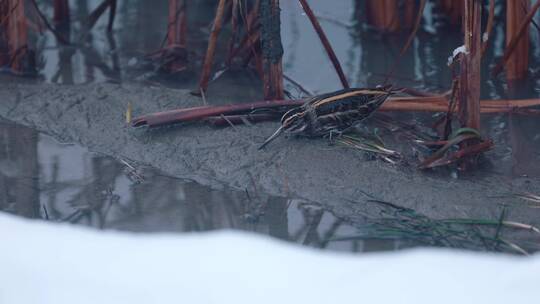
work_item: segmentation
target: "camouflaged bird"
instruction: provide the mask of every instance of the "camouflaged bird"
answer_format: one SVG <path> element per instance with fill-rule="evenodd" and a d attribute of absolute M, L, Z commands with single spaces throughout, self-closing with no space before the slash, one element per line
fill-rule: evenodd
<path fill-rule="evenodd" d="M 367 118 L 385 102 L 387 98 L 395 92 L 391 87 L 386 87 L 382 88 L 361 88 L 345 89 L 334 92 L 316 96 L 310 98 L 301 106 L 291 109 L 282 116 L 281 121 L 281 126 L 258 149 L 263 148 L 282 133 L 300 135 L 310 137 L 331 137 L 335 134 L 338 135 Z"/>

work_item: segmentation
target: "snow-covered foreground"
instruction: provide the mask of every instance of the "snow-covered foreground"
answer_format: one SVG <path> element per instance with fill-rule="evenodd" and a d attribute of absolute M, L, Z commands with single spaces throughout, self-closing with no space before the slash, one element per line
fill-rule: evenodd
<path fill-rule="evenodd" d="M 416 303 L 529 303 L 537 300 L 540 295 L 540 256 L 529 258 L 428 249 L 404 251 L 400 252 L 357 255 L 323 252 L 296 246 L 254 235 L 231 231 L 199 234 L 137 234 L 96 231 L 78 227 L 27 220 L 0 214 L 0 304 L 47 303 L 101 303 L 236 303 Z"/>

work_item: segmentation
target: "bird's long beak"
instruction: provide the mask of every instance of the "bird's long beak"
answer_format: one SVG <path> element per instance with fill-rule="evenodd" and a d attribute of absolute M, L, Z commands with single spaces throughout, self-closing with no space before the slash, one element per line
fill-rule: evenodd
<path fill-rule="evenodd" d="M 268 144 L 280 135 L 283 131 L 283 126 L 281 126 L 267 139 L 266 140 L 258 149 L 260 150 L 262 149 Z"/>

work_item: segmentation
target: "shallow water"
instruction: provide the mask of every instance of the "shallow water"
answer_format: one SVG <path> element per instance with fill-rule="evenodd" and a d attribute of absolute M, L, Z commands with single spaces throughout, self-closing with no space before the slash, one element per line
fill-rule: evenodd
<path fill-rule="evenodd" d="M 214 190 L 190 181 L 167 176 L 152 168 L 139 166 L 128 160 L 114 158 L 91 152 L 79 145 L 61 143 L 49 136 L 20 125 L 5 122 L 0 124 L 0 211 L 56 222 L 66 222 L 98 228 L 142 232 L 192 232 L 219 229 L 237 229 L 269 235 L 284 240 L 318 248 L 353 252 L 396 249 L 400 245 L 395 241 L 359 240 L 337 241 L 337 239 L 356 235 L 359 231 L 345 221 L 334 216 L 317 205 L 302 201 L 270 196 L 254 192 L 232 190 L 227 188 Z"/>

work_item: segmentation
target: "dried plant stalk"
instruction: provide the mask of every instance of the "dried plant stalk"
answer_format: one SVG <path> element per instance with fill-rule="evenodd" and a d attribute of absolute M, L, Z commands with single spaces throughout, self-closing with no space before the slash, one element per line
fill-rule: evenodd
<path fill-rule="evenodd" d="M 528 67 L 528 52 L 529 44 L 528 25 L 524 33 L 520 34 L 520 26 L 527 14 L 527 10 L 529 7 L 529 0 L 507 0 L 506 7 L 506 45 L 509 46 L 511 41 L 519 35 L 521 35 L 512 53 L 509 57 L 506 63 L 506 75 L 507 79 L 511 80 L 524 78 L 526 76 Z"/>
<path fill-rule="evenodd" d="M 398 55 L 394 62 L 392 66 L 392 68 L 388 74 L 385 78 L 385 83 L 392 77 L 398 65 L 400 60 L 405 53 L 408 49 L 413 41 L 419 28 L 422 18 L 426 2 L 426 0 L 420 0 L 420 3 L 416 17 L 414 21 L 414 26 L 405 44 Z"/>
<path fill-rule="evenodd" d="M 459 98 L 460 118 L 462 126 L 480 130 L 480 72 L 481 50 L 481 17 L 482 3 L 478 0 L 464 0 L 464 16 L 463 20 L 464 28 L 464 41 L 466 52 L 461 54 L 461 63 L 459 93 Z"/>
<path fill-rule="evenodd" d="M 482 55 L 484 54 L 487 48 L 487 46 L 491 37 L 491 33 L 494 25 L 495 9 L 495 0 L 490 0 L 489 3 L 489 12 L 488 19 L 485 32 L 484 33 L 482 39 Z"/>
<path fill-rule="evenodd" d="M 70 19 L 69 9 L 69 5 L 68 0 L 54 0 L 54 1 L 53 5 L 54 9 L 53 21 L 55 25 L 63 25 L 69 23 Z"/>
<path fill-rule="evenodd" d="M 303 9 L 310 20 L 322 43 L 327 53 L 342 84 L 343 88 L 349 88 L 349 84 L 338 59 L 328 39 L 321 26 L 306 0 L 299 0 L 300 4 L 302 5 Z"/>
<path fill-rule="evenodd" d="M 232 0 L 231 17 L 231 32 L 232 30 L 231 36 L 229 41 L 228 54 L 229 54 L 226 61 L 227 65 L 230 66 L 232 62 L 232 58 L 233 58 L 232 54 L 234 50 L 234 47 L 236 43 L 239 30 L 238 24 L 239 18 L 239 11 L 240 9 L 239 4 L 239 0 Z"/>
<path fill-rule="evenodd" d="M 402 24 L 401 24 L 404 29 L 409 29 L 414 27 L 415 23 L 417 10 L 416 7 L 416 1 L 414 0 L 404 0 L 403 3 L 404 6 L 403 11 L 404 11 Z"/>
<path fill-rule="evenodd" d="M 283 80 L 282 63 L 283 49 L 281 41 L 280 28 L 280 15 L 279 0 L 263 0 L 260 2 L 259 17 L 261 24 L 261 40 L 263 67 L 264 72 L 263 76 L 264 94 L 265 100 L 276 100 L 283 99 L 284 95 L 283 90 Z"/>
<path fill-rule="evenodd" d="M 366 3 L 366 9 L 368 22 L 372 25 L 378 29 L 383 32 L 396 32 L 400 30 L 399 22 L 398 5 L 398 1 L 394 0 L 368 0 Z"/>
<path fill-rule="evenodd" d="M 441 0 L 440 3 L 442 7 L 443 10 L 445 10 L 449 18 L 451 24 L 456 25 L 457 25 L 463 20 L 461 20 L 463 15 L 464 7 L 464 2 L 460 0 Z"/>
<path fill-rule="evenodd" d="M 405 111 L 428 112 L 448 112 L 455 113 L 459 112 L 459 108 L 453 108 L 449 109 L 449 104 L 447 98 L 444 96 L 431 96 L 429 97 L 392 97 L 380 107 L 380 111 Z M 482 100 L 480 103 L 480 113 L 484 114 L 495 113 L 507 113 L 511 112 L 536 113 L 533 109 L 525 109 L 527 108 L 540 106 L 540 99 L 520 99 L 516 100 Z"/>
<path fill-rule="evenodd" d="M 25 62 L 29 60 L 28 44 L 28 39 L 27 22 L 25 12 L 24 0 L 5 0 L 0 3 L 0 18 L 1 22 L 0 27 L 0 64 L 4 66 L 9 65 L 14 72 L 24 72 L 24 69 L 28 68 L 33 69 L 33 67 L 25 66 Z"/>
<path fill-rule="evenodd" d="M 167 42 L 168 46 L 180 46 L 185 47 L 186 43 L 187 29 L 187 24 L 185 8 L 186 5 L 184 0 L 169 0 L 169 8 L 168 23 L 169 23 L 167 35 Z"/>
<path fill-rule="evenodd" d="M 233 3 L 233 11 L 234 9 L 235 3 L 239 6 L 238 11 L 239 14 L 238 19 L 241 17 L 246 31 L 244 36 L 239 43 L 237 47 L 232 46 L 229 50 L 228 56 L 226 60 L 227 64 L 230 65 L 233 59 L 240 54 L 242 54 L 244 58 L 243 62 L 243 66 L 247 66 L 252 59 L 254 60 L 257 71 L 262 79 L 263 78 L 262 65 L 258 64 L 260 60 L 256 57 L 260 57 L 260 25 L 257 18 L 259 11 L 260 0 L 256 0 L 249 13 L 245 11 L 246 7 L 240 3 L 237 2 Z M 231 37 L 231 42 L 233 42 L 235 37 L 234 36 L 235 32 L 233 24 L 233 37 Z"/>
<path fill-rule="evenodd" d="M 497 75 L 501 71 L 503 67 L 509 59 L 512 54 L 520 41 L 520 40 L 528 30 L 529 24 L 532 20 L 537 11 L 540 7 L 540 0 L 538 0 L 529 11 L 520 23 L 519 29 L 517 30 L 517 34 L 511 38 L 507 44 L 503 58 L 495 67 L 492 72 L 493 75 Z"/>
<path fill-rule="evenodd" d="M 207 91 L 208 84 L 210 77 L 217 41 L 218 36 L 221 30 L 225 9 L 226 0 L 220 0 L 217 9 L 212 29 L 210 36 L 206 54 L 203 66 L 201 77 L 199 83 L 199 88 L 201 92 Z"/>
<path fill-rule="evenodd" d="M 10 8 L 9 5 L 10 3 L 7 1 L 2 1 L 0 4 L 0 66 L 5 66 L 9 64 L 10 55 L 9 49 L 8 38 L 9 40 L 8 33 L 8 25 Z"/>
<path fill-rule="evenodd" d="M 132 125 L 136 127 L 143 126 L 153 127 L 175 123 L 192 121 L 205 119 L 209 117 L 217 117 L 221 115 L 244 115 L 255 110 L 266 109 L 275 109 L 280 107 L 283 111 L 303 104 L 305 100 L 302 99 L 298 100 L 282 100 L 264 101 L 216 106 L 205 106 L 199 107 L 178 109 L 145 115 L 138 117 L 132 120 Z M 380 111 L 407 111 L 430 112 L 447 112 L 449 107 L 446 96 L 440 96 L 418 97 L 391 97 L 381 106 Z M 540 99 L 524 99 L 520 100 L 483 100 L 481 103 L 481 113 L 498 113 L 524 111 L 529 110 L 525 108 L 536 106 L 540 106 Z M 457 109 L 452 108 L 451 111 L 456 113 Z M 279 117 L 279 115 L 275 116 L 275 112 L 270 112 L 275 117 Z"/>

